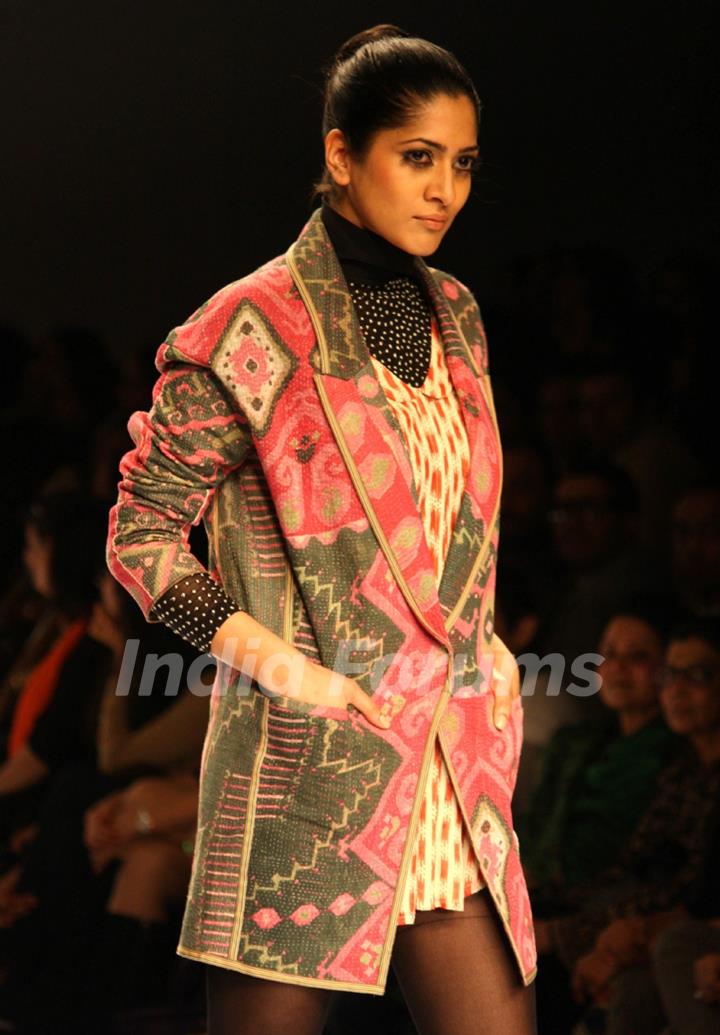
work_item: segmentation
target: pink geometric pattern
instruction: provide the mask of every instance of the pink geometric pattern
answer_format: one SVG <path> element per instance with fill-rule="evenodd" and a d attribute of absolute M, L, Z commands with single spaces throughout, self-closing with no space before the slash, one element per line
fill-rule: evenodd
<path fill-rule="evenodd" d="M 362 896 L 362 900 L 371 905 L 375 906 L 379 905 L 385 901 L 390 893 L 390 888 L 384 882 L 378 881 L 371 885 Z"/>
<path fill-rule="evenodd" d="M 281 922 L 282 918 L 273 908 L 263 908 L 255 913 L 251 918 L 257 926 L 265 930 L 271 929 Z"/>
<path fill-rule="evenodd" d="M 297 926 L 304 926 L 312 922 L 321 913 L 313 903 L 308 903 L 297 908 L 289 917 Z"/>
<path fill-rule="evenodd" d="M 328 908 L 330 912 L 339 917 L 344 915 L 356 904 L 356 899 L 348 893 L 344 892 L 333 901 Z"/>

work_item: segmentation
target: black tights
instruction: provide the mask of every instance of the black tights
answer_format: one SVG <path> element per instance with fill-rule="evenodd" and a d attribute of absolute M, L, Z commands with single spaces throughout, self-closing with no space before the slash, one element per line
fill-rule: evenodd
<path fill-rule="evenodd" d="M 392 958 L 393 967 L 418 1035 L 535 1035 L 534 988 L 523 986 L 495 910 L 485 890 L 466 898 L 464 912 L 437 910 L 417 913 L 415 924 L 398 927 Z M 336 992 L 328 989 L 287 984 L 211 966 L 207 970 L 208 1035 L 321 1035 Z"/>

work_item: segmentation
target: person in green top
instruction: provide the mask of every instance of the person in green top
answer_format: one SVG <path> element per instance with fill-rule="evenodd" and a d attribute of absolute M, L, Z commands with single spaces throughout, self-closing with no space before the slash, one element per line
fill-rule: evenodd
<path fill-rule="evenodd" d="M 568 890 L 587 881 L 613 863 L 651 799 L 659 773 L 673 754 L 678 740 L 660 716 L 658 694 L 664 647 L 663 622 L 647 609 L 628 608 L 612 617 L 604 629 L 598 649 L 604 660 L 597 669 L 601 678 L 600 695 L 608 714 L 602 721 L 594 719 L 560 728 L 551 739 L 544 754 L 539 781 L 525 815 L 519 821 L 525 863 L 534 909 L 555 914 L 563 905 Z"/>

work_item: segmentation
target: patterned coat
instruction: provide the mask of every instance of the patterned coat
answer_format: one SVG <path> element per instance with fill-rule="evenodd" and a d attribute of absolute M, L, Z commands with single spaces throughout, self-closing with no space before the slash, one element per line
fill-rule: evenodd
<path fill-rule="evenodd" d="M 493 650 L 504 649 L 492 631 L 502 456 L 487 370 L 486 343 L 476 302 L 460 282 L 415 260 L 436 312 L 449 370 L 468 432 L 471 467 L 439 586 L 424 533 L 406 445 L 378 381 L 340 267 L 317 210 L 287 253 L 219 291 L 159 346 L 152 409 L 132 414 L 128 427 L 136 447 L 122 458 L 118 501 L 110 513 L 108 566 L 152 621 L 152 606 L 179 578 L 204 569 L 188 548 L 189 528 L 203 520 L 208 531 L 209 569 L 240 607 L 322 665 L 346 673 L 393 711 L 391 728 L 381 731 L 353 709 L 321 707 L 263 693 L 254 678 L 220 662 L 203 752 L 196 847 L 178 954 L 279 981 L 378 994 L 384 992 L 400 902 L 421 804 L 420 788 L 438 736 L 477 854 L 524 983 L 532 982 L 536 963 L 532 918 L 510 811 L 522 737 L 522 700 L 516 697 L 507 726 L 499 732 L 492 721 Z"/>

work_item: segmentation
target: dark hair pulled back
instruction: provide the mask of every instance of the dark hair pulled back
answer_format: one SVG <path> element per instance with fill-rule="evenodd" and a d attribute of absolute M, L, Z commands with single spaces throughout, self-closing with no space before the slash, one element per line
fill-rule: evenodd
<path fill-rule="evenodd" d="M 362 158 L 379 130 L 400 127 L 410 119 L 421 105 L 440 95 L 467 96 L 474 106 L 479 124 L 481 103 L 472 79 L 454 55 L 441 47 L 426 40 L 416 37 L 393 25 L 381 24 L 363 31 L 350 38 L 338 50 L 328 70 L 325 83 L 322 128 L 323 139 L 331 129 L 339 129 L 345 136 L 351 155 Z M 315 186 L 315 194 L 323 196 L 333 193 L 334 184 L 326 168 L 321 179 Z"/>
<path fill-rule="evenodd" d="M 96 579 L 101 572 L 107 570 L 105 558 L 105 541 L 107 533 L 107 502 L 91 498 L 82 490 L 68 489 L 52 491 L 41 496 L 30 506 L 25 515 L 25 526 L 32 526 L 39 537 L 52 545 L 50 571 L 54 603 L 70 618 L 88 614 L 97 594 Z"/>

